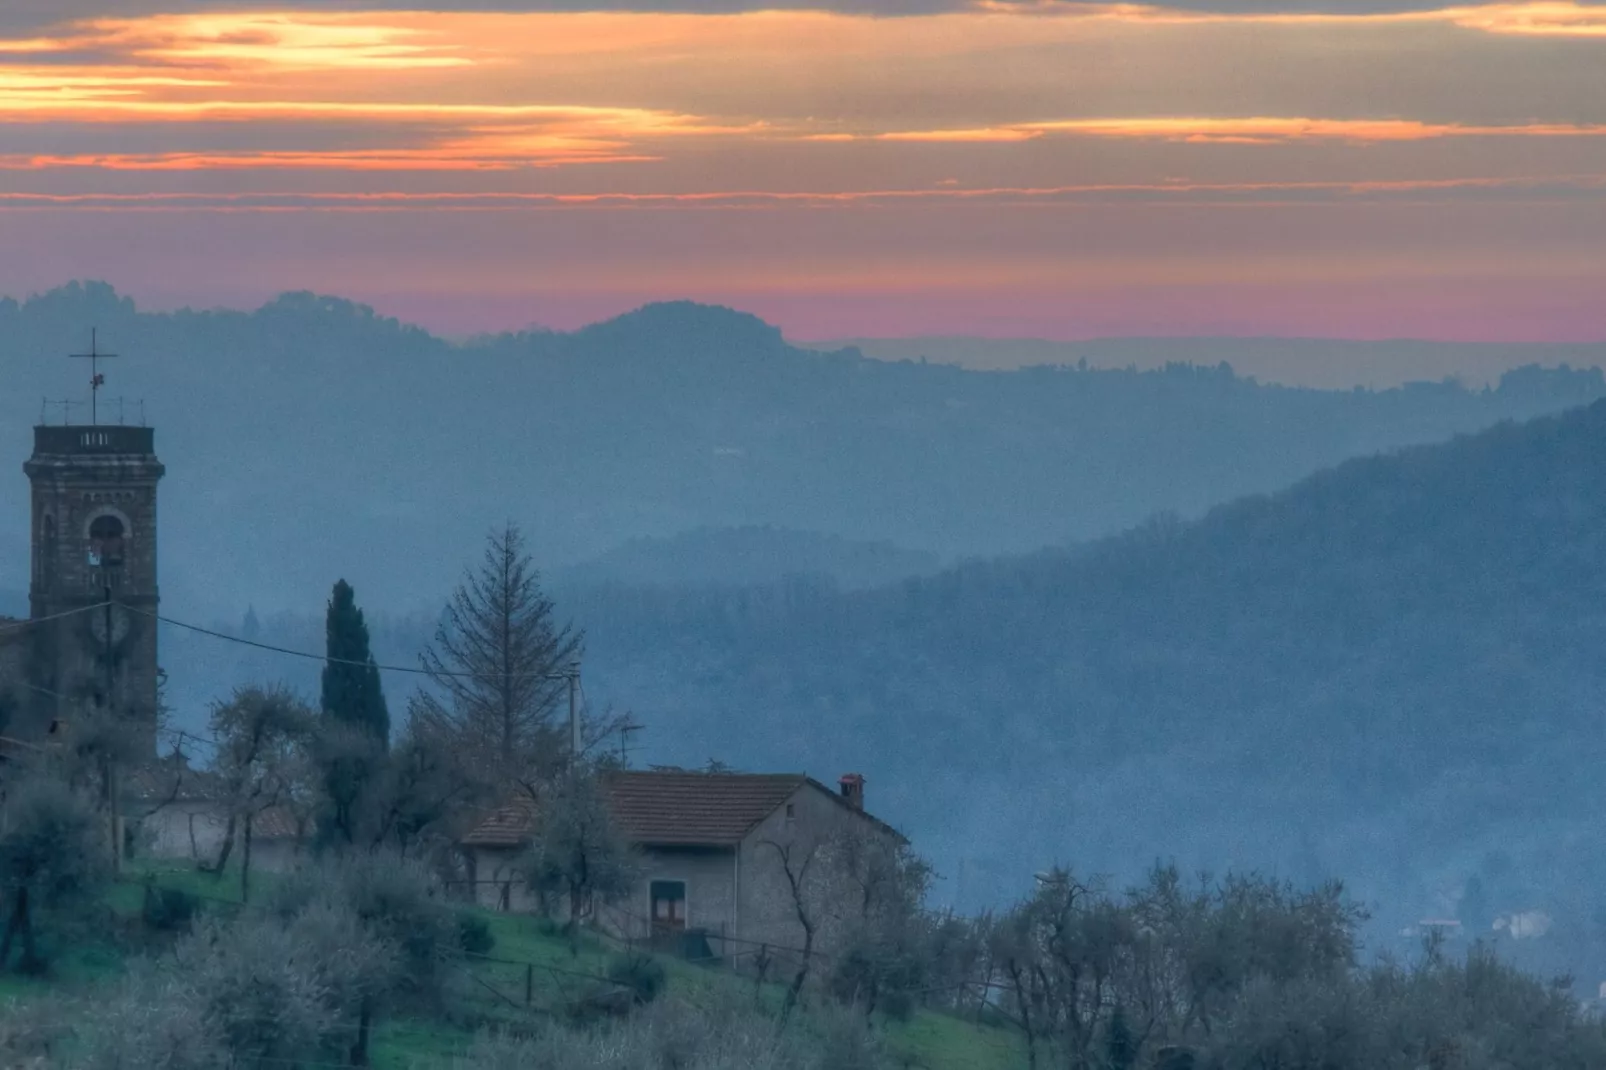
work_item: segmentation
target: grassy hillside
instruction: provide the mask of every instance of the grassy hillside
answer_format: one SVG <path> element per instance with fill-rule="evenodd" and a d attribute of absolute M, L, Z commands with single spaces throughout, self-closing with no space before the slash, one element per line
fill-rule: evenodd
<path fill-rule="evenodd" d="M 384 1021 L 376 1031 L 372 1063 L 379 1070 L 441 1070 L 469 1048 L 476 1028 L 499 1025 L 515 1030 L 540 1029 L 586 994 L 607 987 L 604 974 L 617 947 L 596 934 L 586 934 L 577 948 L 532 916 L 475 910 L 496 940 L 491 952 L 468 959 L 467 974 L 437 1018 Z M 132 938 L 138 931 L 144 884 L 181 890 L 197 898 L 205 911 L 230 915 L 242 909 L 237 878 L 233 871 L 220 880 L 190 868 L 159 864 L 135 864 L 106 896 L 105 907 L 119 920 L 109 931 L 130 934 L 80 941 L 58 956 L 48 978 L 34 979 L 0 971 L 0 999 L 48 999 L 53 995 L 90 992 L 120 975 Z M 1024 1050 L 1016 1035 L 928 1011 L 919 1011 L 908 1022 L 883 1022 L 888 1046 L 904 1066 L 926 1070 L 1014 1070 L 1025 1065 Z M 662 956 L 669 981 L 664 995 L 698 1008 L 756 1003 L 773 1012 L 782 1002 L 779 985 L 759 986 L 718 968 Z M 273 883 L 273 874 L 252 875 L 259 894 Z M 811 1029 L 807 1016 L 798 1028 Z"/>

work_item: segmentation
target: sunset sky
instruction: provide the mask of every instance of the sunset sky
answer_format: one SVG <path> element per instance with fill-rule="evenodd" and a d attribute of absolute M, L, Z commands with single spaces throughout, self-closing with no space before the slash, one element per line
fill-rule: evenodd
<path fill-rule="evenodd" d="M 657 299 L 689 297 L 755 311 L 799 339 L 951 333 L 1072 339 L 1110 335 L 1257 334 L 1507 340 L 1606 340 L 1606 4 L 1543 2 L 1440 7 L 1413 3 L 1188 2 L 1169 6 L 988 0 L 847 0 L 835 7 L 643 0 L 638 11 L 510 1 L 259 6 L 169 0 L 0 0 L 0 293 L 21 296 L 76 278 L 103 278 L 150 307 L 252 306 L 288 288 L 337 293 L 444 332 L 578 325 Z"/>

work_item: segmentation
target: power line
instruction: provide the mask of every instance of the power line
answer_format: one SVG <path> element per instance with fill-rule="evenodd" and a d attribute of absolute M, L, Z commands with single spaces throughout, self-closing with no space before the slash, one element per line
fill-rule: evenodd
<path fill-rule="evenodd" d="M 74 616 L 83 613 L 103 608 L 107 603 L 104 601 L 46 616 L 0 625 L 0 634 L 21 630 L 41 624 Z"/>
<path fill-rule="evenodd" d="M 579 674 L 571 672 L 523 672 L 509 673 L 495 672 L 483 673 L 452 671 L 435 671 L 417 667 L 407 667 L 331 657 L 325 655 L 278 646 L 247 639 L 171 618 L 151 611 L 118 603 L 129 611 L 167 624 L 210 637 L 275 653 L 334 664 L 377 669 L 382 671 L 439 677 L 506 680 L 504 679 L 524 679 L 567 680 Z"/>

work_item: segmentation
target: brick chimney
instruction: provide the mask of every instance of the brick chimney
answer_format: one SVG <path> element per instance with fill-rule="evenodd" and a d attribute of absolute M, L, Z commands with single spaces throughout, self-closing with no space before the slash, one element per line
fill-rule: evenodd
<path fill-rule="evenodd" d="M 840 790 L 842 798 L 856 809 L 862 810 L 864 803 L 864 787 L 865 779 L 862 775 L 855 773 L 847 773 L 840 778 Z"/>

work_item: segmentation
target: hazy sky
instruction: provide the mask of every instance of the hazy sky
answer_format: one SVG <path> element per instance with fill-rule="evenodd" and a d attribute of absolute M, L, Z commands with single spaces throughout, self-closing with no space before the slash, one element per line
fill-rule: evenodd
<path fill-rule="evenodd" d="M 1606 340 L 1606 4 L 1234 3 L 1110 4 L 846 0 L 836 7 L 644 0 L 635 12 L 573 2 L 244 5 L 172 0 L 0 0 L 0 293 L 25 294 L 77 277 L 103 278 L 154 306 L 252 304 L 285 289 L 311 288 L 370 301 L 385 312 L 449 331 L 582 323 L 660 297 L 717 301 L 759 313 L 799 338 L 955 333 L 1073 338 L 1117 334 L 1272 334 L 1506 340 Z"/>

